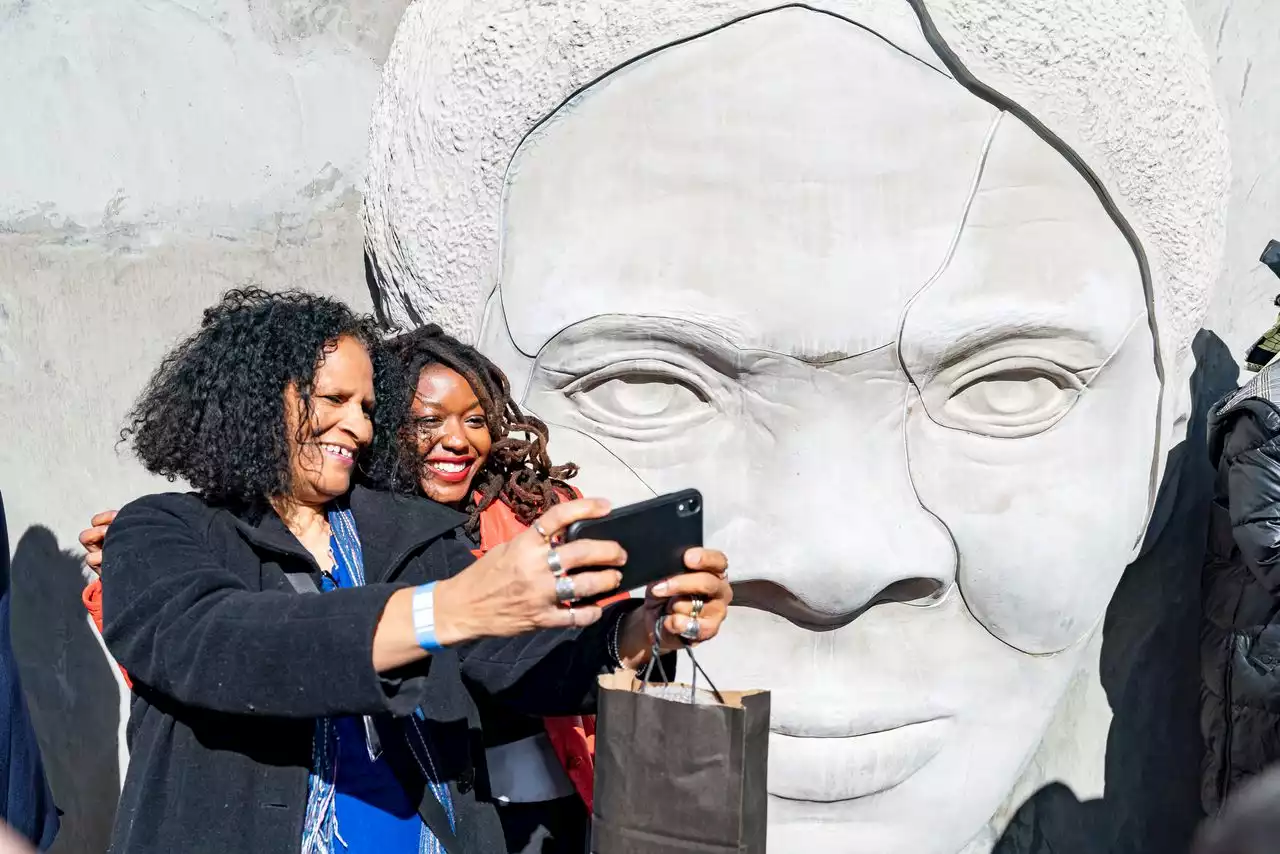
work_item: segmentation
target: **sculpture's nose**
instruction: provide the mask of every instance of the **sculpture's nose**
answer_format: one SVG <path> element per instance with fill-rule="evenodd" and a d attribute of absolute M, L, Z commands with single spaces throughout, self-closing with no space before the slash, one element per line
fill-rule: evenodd
<path fill-rule="evenodd" d="M 927 602 L 940 597 L 955 583 L 956 555 L 952 537 L 940 521 L 921 506 L 910 478 L 902 424 L 906 386 L 899 382 L 884 381 L 861 386 L 856 398 L 841 404 L 827 399 L 825 415 L 776 434 L 777 447 L 756 482 L 781 485 L 756 498 L 749 522 L 733 522 L 725 533 L 734 546 L 735 604 L 763 608 L 811 629 L 835 628 L 846 624 L 867 608 L 884 601 Z"/>

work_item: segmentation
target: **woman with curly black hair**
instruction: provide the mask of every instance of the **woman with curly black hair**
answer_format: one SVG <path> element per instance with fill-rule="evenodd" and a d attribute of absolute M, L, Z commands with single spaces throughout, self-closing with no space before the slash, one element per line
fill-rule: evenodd
<path fill-rule="evenodd" d="M 377 469 L 409 477 L 416 473 L 420 494 L 466 513 L 466 529 L 482 553 L 521 534 L 541 513 L 560 502 L 581 496 L 566 482 L 578 473 L 574 463 L 553 464 L 548 453 L 548 427 L 538 419 L 524 412 L 512 398 L 507 376 L 482 353 L 431 324 L 398 336 L 389 343 L 414 386 L 404 415 L 400 448 L 410 457 L 382 462 Z M 586 849 L 594 779 L 594 719 L 590 716 L 537 718 L 480 703 L 492 787 L 510 854 L 579 854 Z"/>
<path fill-rule="evenodd" d="M 459 529 L 467 517 L 435 502 L 354 486 L 353 475 L 365 459 L 399 459 L 397 418 L 408 385 L 398 364 L 383 354 L 371 324 L 338 302 L 306 294 L 239 290 L 206 312 L 199 330 L 167 356 L 141 397 L 123 434 L 150 471 L 190 482 L 196 493 L 147 496 L 124 507 L 110 526 L 103 552 L 103 632 L 111 652 L 132 677 L 131 757 L 113 838 L 114 853 L 245 850 L 259 852 L 492 852 L 504 844 L 493 807 L 473 791 L 487 777 L 484 752 L 473 749 L 468 732 L 480 729 L 476 701 L 498 701 L 531 715 L 589 711 L 599 669 L 643 663 L 652 644 L 675 650 L 691 624 L 687 599 L 703 598 L 699 640 L 716 634 L 729 595 L 722 553 L 692 549 L 685 572 L 641 607 L 626 602 L 606 609 L 572 603 L 615 588 L 625 556 L 615 542 L 551 542 L 572 521 L 606 513 L 603 501 L 558 502 L 523 534 L 475 559 Z M 665 601 L 678 601 L 653 639 L 652 618 Z"/>

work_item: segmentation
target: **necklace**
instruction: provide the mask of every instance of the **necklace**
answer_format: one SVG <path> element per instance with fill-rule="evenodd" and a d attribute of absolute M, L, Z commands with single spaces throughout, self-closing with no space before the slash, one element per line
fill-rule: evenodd
<path fill-rule="evenodd" d="M 323 527 L 326 539 L 326 554 L 328 558 L 328 567 L 321 570 L 323 575 L 328 576 L 337 586 L 333 571 L 337 568 L 337 560 L 333 550 L 334 539 L 332 527 L 326 518 L 323 522 Z"/>

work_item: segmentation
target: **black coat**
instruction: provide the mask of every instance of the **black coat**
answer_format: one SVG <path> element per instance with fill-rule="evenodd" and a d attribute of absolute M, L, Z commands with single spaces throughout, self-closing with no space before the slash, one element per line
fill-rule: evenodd
<path fill-rule="evenodd" d="M 1271 366 L 1216 406 L 1210 416 L 1209 448 L 1217 471 L 1203 584 L 1205 622 L 1202 629 L 1202 690 L 1201 727 L 1206 750 L 1202 781 L 1202 804 L 1211 815 L 1238 785 L 1280 758 L 1280 365 Z"/>
<path fill-rule="evenodd" d="M 125 506 L 109 530 L 104 552 L 104 636 L 112 654 L 133 679 L 134 697 L 128 732 L 131 756 L 110 850 L 119 854 L 244 851 L 265 854 L 296 852 L 300 847 L 315 718 L 326 716 L 383 714 L 378 729 L 420 707 L 435 751 L 438 776 L 449 783 L 457 820 L 457 841 L 450 854 L 487 854 L 504 850 L 503 836 L 488 791 L 475 695 L 529 715 L 579 714 L 594 711 L 596 675 L 611 663 L 605 637 L 627 602 L 589 628 L 478 642 L 442 652 L 394 674 L 379 675 L 371 666 L 374 629 L 388 598 L 398 588 L 446 578 L 473 562 L 469 543 L 458 528 L 464 517 L 440 504 L 356 488 L 350 500 L 361 538 L 367 587 L 310 595 L 296 594 L 285 572 L 319 573 L 314 561 L 273 512 L 254 525 L 193 495 L 152 495 Z M 444 815 L 415 771 L 410 784 L 437 835 L 448 836 Z M 406 753 L 388 748 L 388 758 Z"/>

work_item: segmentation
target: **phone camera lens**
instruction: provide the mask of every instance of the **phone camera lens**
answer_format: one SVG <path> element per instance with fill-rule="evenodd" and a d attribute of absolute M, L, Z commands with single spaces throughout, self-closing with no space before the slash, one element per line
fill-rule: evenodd
<path fill-rule="evenodd" d="M 700 511 L 700 507 L 701 503 L 699 499 L 694 498 L 679 501 L 676 505 L 676 512 L 678 516 L 687 518 L 697 515 Z"/>

